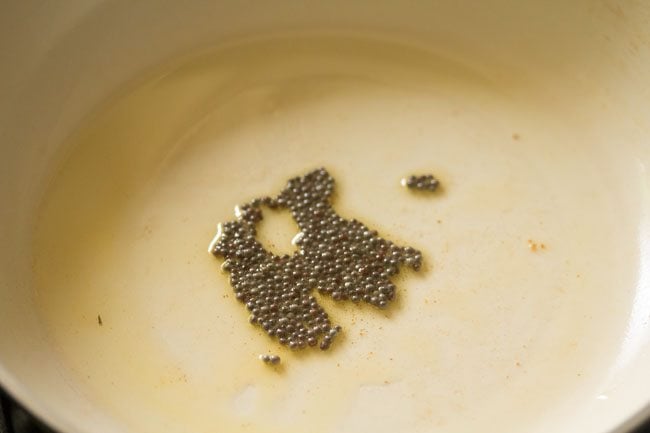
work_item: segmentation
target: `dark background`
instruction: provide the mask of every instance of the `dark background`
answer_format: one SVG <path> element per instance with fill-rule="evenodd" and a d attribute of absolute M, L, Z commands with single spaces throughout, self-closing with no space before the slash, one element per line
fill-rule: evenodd
<path fill-rule="evenodd" d="M 56 433 L 31 416 L 22 408 L 17 404 L 5 393 L 0 388 L 0 433 Z M 632 433 L 650 433 L 650 421 L 641 428 Z"/>
<path fill-rule="evenodd" d="M 0 433 L 56 433 L 48 428 L 31 416 L 18 405 L 5 393 L 0 388 Z"/>

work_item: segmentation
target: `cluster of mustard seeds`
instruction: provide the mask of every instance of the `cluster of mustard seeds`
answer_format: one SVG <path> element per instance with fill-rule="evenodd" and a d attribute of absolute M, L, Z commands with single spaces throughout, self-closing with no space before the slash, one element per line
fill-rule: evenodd
<path fill-rule="evenodd" d="M 402 185 L 410 189 L 434 192 L 439 186 L 439 182 L 434 176 L 429 174 L 430 175 L 412 175 L 405 178 L 401 181 Z"/>
<path fill-rule="evenodd" d="M 281 360 L 280 356 L 275 355 L 271 355 L 263 354 L 264 355 L 259 355 L 259 359 L 266 364 L 272 365 L 276 365 L 280 364 Z"/>
<path fill-rule="evenodd" d="M 212 254 L 225 258 L 222 269 L 230 274 L 230 282 L 237 299 L 245 305 L 250 314 L 249 320 L 281 343 L 293 349 L 301 349 L 312 346 L 327 350 L 341 330 L 340 326 L 332 324 L 328 315 L 312 294 L 314 289 L 339 301 L 364 302 L 383 309 L 395 298 L 395 286 L 390 279 L 399 272 L 399 267 L 405 265 L 417 271 L 422 265 L 422 254 L 413 248 L 396 246 L 393 242 L 386 240 L 357 220 L 345 220 L 334 211 L 329 201 L 334 189 L 334 180 L 326 170 L 322 168 L 291 180 L 277 197 L 263 197 L 236 208 L 236 220 L 220 224 L 218 232 L 210 247 Z M 278 256 L 266 250 L 256 238 L 256 225 L 262 218 L 262 209 L 262 208 L 289 209 L 300 230 L 294 241 L 299 249 L 292 255 Z"/>

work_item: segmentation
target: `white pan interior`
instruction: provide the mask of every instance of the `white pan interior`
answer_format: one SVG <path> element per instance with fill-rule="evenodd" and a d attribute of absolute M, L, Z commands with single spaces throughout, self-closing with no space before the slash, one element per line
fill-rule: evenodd
<path fill-rule="evenodd" d="M 0 17 L 0 277 L 0 382 L 16 397 L 63 432 L 304 431 L 413 431 L 470 432 L 490 425 L 494 431 L 585 432 L 625 431 L 647 416 L 650 384 L 650 291 L 647 268 L 650 85 L 649 8 L 633 2 L 479 2 L 470 6 L 450 2 L 322 2 L 298 5 L 287 2 L 194 2 L 190 5 L 100 1 L 51 5 L 11 1 Z M 330 353 L 301 355 L 281 348 L 247 323 L 245 309 L 233 299 L 218 261 L 205 252 L 217 222 L 231 219 L 233 205 L 280 189 L 286 179 L 322 164 L 338 179 L 335 208 L 348 218 L 357 217 L 398 242 L 422 248 L 427 265 L 422 273 L 399 276 L 399 304 L 386 312 L 327 303 L 346 336 Z M 398 186 L 401 175 L 431 169 L 443 181 L 444 191 L 431 198 L 413 197 Z M 277 373 L 260 364 L 256 356 L 269 350 L 281 354 L 285 367 Z M 282 226 L 266 226 L 265 235 L 282 243 Z"/>

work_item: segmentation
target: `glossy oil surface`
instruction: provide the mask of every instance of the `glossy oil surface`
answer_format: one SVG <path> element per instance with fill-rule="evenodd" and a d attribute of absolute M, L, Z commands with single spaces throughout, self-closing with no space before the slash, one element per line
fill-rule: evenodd
<path fill-rule="evenodd" d="M 416 48 L 381 41 L 313 37 L 266 40 L 234 45 L 162 72 L 109 104 L 78 130 L 41 206 L 34 241 L 34 266 L 39 314 L 61 357 L 61 362 L 78 381 L 77 389 L 133 431 L 153 431 L 348 432 L 364 431 L 473 432 L 489 424 L 494 432 L 545 431 L 539 413 L 561 416 L 584 402 L 603 398 L 602 380 L 618 361 L 640 274 L 640 232 L 644 216 L 641 184 L 628 181 L 645 176 L 634 155 L 599 143 L 556 112 L 549 100 L 532 98 L 526 87 L 509 88 L 451 60 Z M 390 239 L 423 250 L 425 266 L 421 273 L 405 272 L 398 279 L 398 301 L 386 311 L 323 300 L 332 317 L 344 326 L 344 337 L 328 352 L 288 352 L 248 323 L 246 309 L 235 300 L 217 259 L 205 252 L 219 222 L 233 219 L 233 206 L 255 197 L 277 193 L 287 179 L 325 165 L 338 181 L 333 207 L 347 218 L 357 218 Z M 401 177 L 413 173 L 434 172 L 444 186 L 433 196 L 414 194 L 400 186 Z M 262 222 L 263 235 L 276 245 L 296 232 L 288 219 Z M 269 352 L 281 354 L 284 367 L 276 372 L 259 362 L 256 355 Z"/>

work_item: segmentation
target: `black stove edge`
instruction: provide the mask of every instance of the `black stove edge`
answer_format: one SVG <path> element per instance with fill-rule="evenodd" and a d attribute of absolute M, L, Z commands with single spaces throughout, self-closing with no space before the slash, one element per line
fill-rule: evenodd
<path fill-rule="evenodd" d="M 36 417 L 32 415 L 12 398 L 5 391 L 0 388 L 0 433 L 57 433 Z"/>
<path fill-rule="evenodd" d="M 8 433 L 7 425 L 6 425 L 4 413 L 5 411 L 5 400 L 1 394 L 0 397 L 0 433 Z"/>

